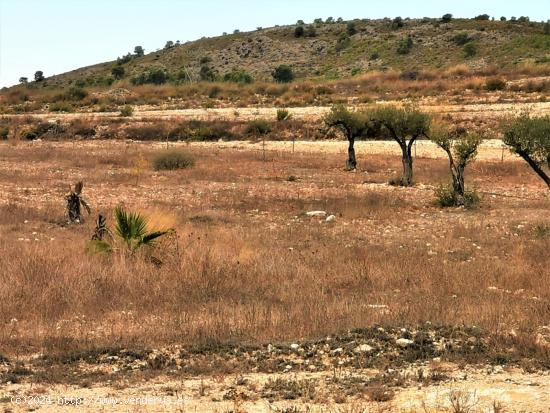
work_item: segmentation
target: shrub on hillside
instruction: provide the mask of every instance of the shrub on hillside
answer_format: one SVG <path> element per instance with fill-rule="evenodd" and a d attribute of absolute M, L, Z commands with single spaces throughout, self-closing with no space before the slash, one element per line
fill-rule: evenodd
<path fill-rule="evenodd" d="M 88 92 L 82 88 L 77 86 L 74 86 L 69 89 L 65 94 L 65 99 L 68 100 L 80 101 L 81 100 L 88 96 Z"/>
<path fill-rule="evenodd" d="M 135 85 L 152 84 L 160 85 L 165 83 L 169 80 L 169 76 L 165 69 L 160 67 L 153 67 L 149 69 L 136 76 L 131 79 L 131 83 Z"/>
<path fill-rule="evenodd" d="M 470 41 L 471 39 L 468 34 L 467 32 L 459 32 L 452 37 L 452 41 L 457 45 L 461 46 L 464 45 Z"/>
<path fill-rule="evenodd" d="M 231 82 L 243 84 L 249 84 L 253 82 L 252 76 L 245 71 L 243 70 L 239 70 L 235 69 L 230 72 L 226 73 L 224 76 L 224 81 L 227 82 Z"/>
<path fill-rule="evenodd" d="M 477 53 L 477 48 L 475 44 L 468 42 L 464 47 L 465 58 L 466 56 L 467 58 L 475 56 Z"/>
<path fill-rule="evenodd" d="M 187 153 L 177 150 L 170 150 L 158 154 L 154 159 L 153 164 L 155 170 L 172 170 L 183 169 L 191 167 L 195 164 L 195 160 L 193 156 Z"/>
<path fill-rule="evenodd" d="M 283 83 L 289 83 L 293 81 L 294 79 L 294 74 L 291 67 L 286 65 L 280 65 L 272 72 L 272 76 L 276 82 Z"/>
<path fill-rule="evenodd" d="M 397 53 L 402 55 L 410 53 L 411 49 L 412 49 L 413 43 L 412 37 L 409 34 L 407 37 L 401 40 L 399 44 L 397 49 Z"/>

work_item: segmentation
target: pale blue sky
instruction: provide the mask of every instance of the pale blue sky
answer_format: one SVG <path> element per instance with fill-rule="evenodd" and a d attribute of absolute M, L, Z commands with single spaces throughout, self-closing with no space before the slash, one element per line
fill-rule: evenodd
<path fill-rule="evenodd" d="M 485 13 L 498 18 L 503 15 L 507 17 L 525 15 L 536 21 L 544 21 L 550 17 L 550 0 L 451 0 L 274 0 L 135 0 L 0 0 L 0 87 L 15 84 L 22 75 L 32 80 L 35 70 L 43 70 L 46 76 L 62 73 L 83 66 L 111 60 L 130 51 L 137 45 L 142 45 L 147 53 L 163 46 L 167 40 L 192 40 L 205 36 L 213 36 L 239 29 L 243 31 L 252 30 L 259 26 L 265 27 L 295 23 L 299 18 L 307 22 L 319 17 L 369 18 L 396 17 L 439 17 L 448 12 L 457 17 L 470 17 Z"/>

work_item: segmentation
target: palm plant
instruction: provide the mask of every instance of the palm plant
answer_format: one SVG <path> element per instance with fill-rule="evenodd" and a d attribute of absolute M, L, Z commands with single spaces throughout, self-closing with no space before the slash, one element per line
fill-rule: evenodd
<path fill-rule="evenodd" d="M 115 232 L 125 245 L 129 251 L 134 252 L 143 246 L 152 246 L 158 238 L 168 233 L 170 231 L 153 231 L 149 232 L 146 219 L 138 213 L 132 212 L 128 212 L 122 207 L 120 206 L 115 209 L 115 215 L 116 223 Z"/>
<path fill-rule="evenodd" d="M 75 185 L 74 191 L 69 185 L 69 193 L 66 197 L 67 203 L 67 210 L 70 223 L 82 223 L 81 210 L 81 206 L 85 208 L 89 215 L 92 211 L 86 201 L 82 198 L 83 182 L 79 180 Z"/>
<path fill-rule="evenodd" d="M 170 232 L 172 230 L 160 231 L 150 231 L 147 227 L 147 220 L 139 213 L 127 211 L 121 206 L 115 208 L 114 215 L 116 223 L 115 227 L 114 234 L 124 249 L 132 254 L 138 251 L 141 247 L 148 246 L 154 246 L 156 240 Z M 111 252 L 118 248 L 115 246 L 116 239 L 112 242 L 92 237 L 91 246 L 95 252 L 104 253 Z M 103 225 L 106 229 L 104 222 Z"/>

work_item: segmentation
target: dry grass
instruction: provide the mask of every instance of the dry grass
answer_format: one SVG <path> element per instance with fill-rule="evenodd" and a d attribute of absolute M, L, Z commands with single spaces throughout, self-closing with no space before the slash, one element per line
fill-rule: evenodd
<path fill-rule="evenodd" d="M 512 329 L 528 338 L 550 318 L 550 238 L 537 236 L 533 229 L 545 221 L 550 204 L 542 185 L 517 162 L 476 162 L 467 178 L 483 191 L 507 194 L 521 198 L 486 196 L 480 209 L 442 211 L 435 206 L 432 190 L 421 187 L 405 189 L 380 185 L 401 166 L 398 157 L 386 156 L 368 159 L 369 176 L 342 171 L 343 158 L 330 155 L 268 153 L 268 162 L 262 162 L 261 153 L 209 147 L 187 149 L 197 160 L 196 167 L 176 172 L 142 171 L 137 187 L 132 165 L 139 156 L 150 160 L 159 151 L 153 145 L 105 142 L 81 149 L 71 144 L 2 146 L 0 226 L 0 345 L 7 354 L 30 349 L 62 350 L 103 345 L 137 346 L 175 343 L 256 342 L 314 337 L 376 323 L 401 326 L 429 321 L 443 325 L 474 324 L 493 332 L 505 333 Z M 148 212 L 157 226 L 175 226 L 178 237 L 165 242 L 157 253 L 165 263 L 159 268 L 140 258 L 93 256 L 84 251 L 93 230 L 92 217 L 82 226 L 64 227 L 64 191 L 79 178 L 85 181 L 84 194 L 95 211 L 111 216 L 112 208 L 121 202 L 131 209 Z M 417 159 L 416 181 L 433 186 L 446 178 L 446 162 L 442 159 Z M 332 224 L 304 216 L 304 212 L 320 208 L 338 217 Z M 370 305 L 386 304 L 388 312 Z M 293 183 L 287 180 L 289 174 L 298 177 Z"/>
<path fill-rule="evenodd" d="M 442 70 L 371 71 L 359 76 L 338 80 L 301 80 L 291 84 L 276 84 L 269 82 L 257 82 L 245 85 L 222 82 L 215 83 L 207 82 L 179 85 L 171 84 L 134 86 L 125 80 L 112 87 L 87 87 L 88 96 L 81 100 L 63 102 L 70 112 L 88 108 L 98 111 L 116 111 L 125 104 L 163 106 L 174 109 L 249 106 L 284 106 L 329 105 L 339 103 L 365 103 L 377 100 L 397 100 L 405 98 L 430 98 L 444 101 L 455 100 L 459 102 L 493 99 L 495 94 L 487 92 L 485 86 L 488 79 L 498 77 L 510 83 L 507 90 L 496 94 L 502 99 L 538 101 L 548 92 L 550 71 L 547 66 L 521 66 L 512 71 L 504 71 L 491 66 L 476 71 L 463 64 Z M 29 113 L 46 110 L 46 104 L 52 104 L 66 89 L 52 88 L 29 88 L 19 86 L 0 95 L 0 113 Z"/>

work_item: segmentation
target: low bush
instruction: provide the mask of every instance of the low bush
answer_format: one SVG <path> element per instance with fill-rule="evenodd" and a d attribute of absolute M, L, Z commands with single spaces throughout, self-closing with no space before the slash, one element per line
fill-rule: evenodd
<path fill-rule="evenodd" d="M 476 191 L 465 191 L 464 196 L 461 196 L 456 193 L 452 185 L 442 185 L 435 189 L 435 193 L 437 200 L 438 205 L 442 207 L 452 207 L 461 206 L 470 207 L 474 206 L 480 202 L 480 198 Z"/>
<path fill-rule="evenodd" d="M 154 158 L 153 163 L 155 170 L 172 170 L 183 169 L 191 167 L 195 164 L 195 160 L 193 156 L 187 153 L 177 150 L 171 150 L 160 153 Z"/>
<path fill-rule="evenodd" d="M 270 123 L 266 120 L 262 119 L 258 119 L 256 120 L 250 121 L 246 129 L 246 133 L 253 135 L 263 135 L 267 134 L 271 131 L 271 127 Z"/>
<path fill-rule="evenodd" d="M 50 112 L 73 112 L 74 110 L 73 106 L 71 104 L 64 102 L 58 102 L 50 104 L 48 108 Z"/>
<path fill-rule="evenodd" d="M 486 81 L 486 89 L 489 91 L 495 91 L 504 90 L 506 86 L 506 81 L 500 78 L 491 78 Z"/>
<path fill-rule="evenodd" d="M 467 32 L 459 32 L 452 37 L 452 41 L 457 45 L 460 46 L 464 45 L 470 41 L 471 39 L 468 34 Z"/>
<path fill-rule="evenodd" d="M 472 57 L 476 55 L 477 53 L 477 47 L 474 43 L 470 43 L 470 42 L 466 44 L 464 48 L 465 57 Z"/>
<path fill-rule="evenodd" d="M 226 82 L 231 82 L 243 84 L 248 84 L 252 83 L 253 79 L 252 76 L 245 71 L 243 70 L 233 70 L 233 71 L 226 73 L 223 80 Z"/>
<path fill-rule="evenodd" d="M 126 105 L 122 107 L 120 111 L 120 116 L 123 117 L 130 117 L 132 116 L 134 111 L 132 106 L 128 105 Z"/>

